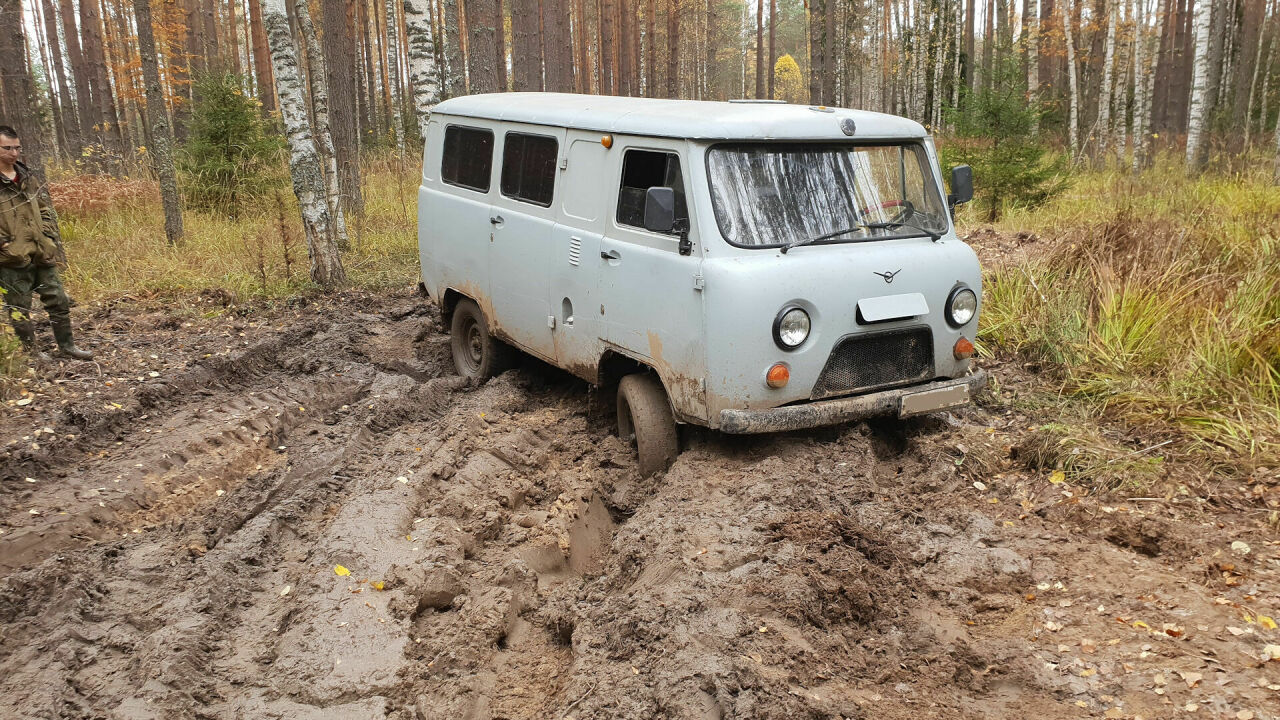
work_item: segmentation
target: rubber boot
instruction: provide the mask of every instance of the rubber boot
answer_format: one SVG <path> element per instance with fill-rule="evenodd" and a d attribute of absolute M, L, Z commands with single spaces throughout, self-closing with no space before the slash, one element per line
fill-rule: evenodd
<path fill-rule="evenodd" d="M 24 353 L 34 360 L 41 362 L 51 362 L 52 358 L 46 353 L 42 352 L 39 348 L 33 328 L 29 320 L 25 322 L 16 322 L 13 324 L 16 334 L 23 346 Z"/>
<path fill-rule="evenodd" d="M 58 355 L 79 360 L 89 360 L 93 358 L 93 352 L 76 347 L 73 340 L 70 319 L 51 319 L 51 324 L 59 349 Z"/>

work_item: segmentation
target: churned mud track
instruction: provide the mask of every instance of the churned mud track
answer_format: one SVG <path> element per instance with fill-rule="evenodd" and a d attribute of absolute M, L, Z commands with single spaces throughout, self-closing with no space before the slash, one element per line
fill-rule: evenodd
<path fill-rule="evenodd" d="M 129 391 L 76 398 L 32 424 L 54 430 L 9 446 L 3 490 L 0 553 L 0 718 L 661 718 L 1176 717 L 1194 702 L 1204 717 L 1269 716 L 1280 691 L 1279 665 L 1260 659 L 1274 632 L 1253 621 L 1276 603 L 1276 547 L 1253 525 L 1223 531 L 1199 510 L 1114 508 L 1038 478 L 987 477 L 980 491 L 961 461 L 967 447 L 1018 441 L 998 401 L 951 416 L 755 438 L 688 430 L 683 455 L 664 477 L 639 479 L 631 451 L 614 436 L 606 395 L 533 361 L 478 388 L 452 377 L 445 338 L 429 304 L 407 296 L 364 303 L 357 317 L 324 308 L 293 313 L 273 328 L 230 330 L 231 353 L 191 342 L 190 363 Z M 1247 555 L 1229 554 L 1237 536 L 1253 547 Z"/>

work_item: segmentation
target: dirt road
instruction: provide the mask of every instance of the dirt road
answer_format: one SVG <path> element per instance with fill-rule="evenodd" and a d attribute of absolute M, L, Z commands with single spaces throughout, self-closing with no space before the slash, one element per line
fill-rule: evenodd
<path fill-rule="evenodd" d="M 1192 497 L 1097 499 L 1011 457 L 1027 429 L 1048 420 L 1011 411 L 1017 374 L 977 408 L 926 419 L 743 439 L 690 429 L 681 458 L 664 478 L 640 480 L 630 451 L 612 434 L 609 398 L 534 360 L 476 389 L 453 378 L 443 332 L 431 304 L 408 293 L 386 299 L 360 294 L 298 307 L 244 309 L 213 296 L 191 307 L 124 301 L 76 310 L 82 336 L 97 341 L 99 363 L 45 367 L 3 406 L 0 425 L 0 718 L 396 718 L 400 719 L 667 718 L 1280 718 L 1280 632 L 1280 545 L 1266 524 L 1277 477 L 1259 474 L 1258 510 L 1228 510 Z M 1000 465 L 977 476 L 966 458 L 977 447 L 997 448 Z"/>

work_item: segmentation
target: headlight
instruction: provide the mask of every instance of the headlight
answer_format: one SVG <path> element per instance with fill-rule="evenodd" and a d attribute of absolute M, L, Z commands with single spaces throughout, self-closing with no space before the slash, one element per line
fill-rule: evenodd
<path fill-rule="evenodd" d="M 949 297 L 946 306 L 946 319 L 949 324 L 958 328 L 968 323 L 974 318 L 977 308 L 977 297 L 973 290 L 963 286 L 954 290 Z"/>
<path fill-rule="evenodd" d="M 783 309 L 773 323 L 773 332 L 775 341 L 783 350 L 792 350 L 804 343 L 810 333 L 811 323 L 809 315 L 799 307 L 790 306 Z"/>

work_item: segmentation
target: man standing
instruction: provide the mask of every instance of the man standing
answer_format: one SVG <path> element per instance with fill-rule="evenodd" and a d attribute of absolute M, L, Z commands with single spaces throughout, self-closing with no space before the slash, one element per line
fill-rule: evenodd
<path fill-rule="evenodd" d="M 41 206 L 37 197 L 38 189 L 34 176 L 20 160 L 21 146 L 16 129 L 0 124 L 0 284 L 5 312 L 10 318 L 16 333 L 28 353 L 39 356 L 34 328 L 31 319 L 31 299 L 33 291 L 37 292 L 48 314 L 60 355 L 85 361 L 93 357 L 92 352 L 77 348 L 73 342 L 70 318 L 70 301 L 63 288 L 56 266 L 58 248 L 55 242 L 56 232 L 51 208 Z"/>

